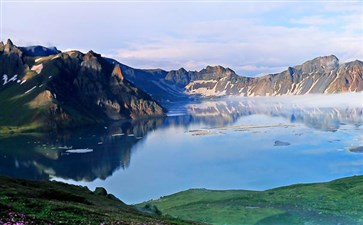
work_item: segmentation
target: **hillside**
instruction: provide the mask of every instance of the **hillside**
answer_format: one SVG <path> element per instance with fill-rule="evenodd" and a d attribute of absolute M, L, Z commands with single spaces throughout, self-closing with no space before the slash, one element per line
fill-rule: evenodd
<path fill-rule="evenodd" d="M 0 73 L 3 81 L 0 85 L 0 125 L 5 132 L 13 130 L 60 129 L 90 124 L 126 119 L 136 119 L 148 117 L 164 116 L 164 109 L 147 94 L 125 79 L 119 65 L 111 63 L 100 55 L 91 51 L 86 54 L 76 51 L 65 52 L 49 55 L 59 51 L 36 47 L 30 48 L 18 48 L 9 39 L 5 45 L 0 42 Z"/>
<path fill-rule="evenodd" d="M 278 224 L 280 225 L 285 224 L 289 225 L 298 224 L 362 224 L 363 218 L 362 206 L 363 204 L 363 176 L 355 176 L 324 183 L 306 184 L 300 184 L 262 191 L 229 190 L 223 191 L 217 191 L 202 189 L 193 189 L 181 192 L 152 201 L 146 202 L 139 205 L 141 207 L 147 206 L 152 208 L 153 204 L 165 214 L 177 217 L 182 218 L 219 225 L 227 224 L 231 225 L 246 224 Z"/>
<path fill-rule="evenodd" d="M 148 212 L 140 212 L 135 207 L 126 205 L 111 194 L 108 194 L 106 190 L 102 188 L 98 188 L 93 192 L 86 187 L 70 185 L 58 182 L 44 181 L 34 181 L 3 177 L 0 176 L 0 224 L 35 224 L 39 225 L 46 224 L 93 224 L 97 225 L 104 224 L 115 224 L 134 225 L 138 224 L 163 225 L 171 225 L 202 224 L 200 223 L 188 222 L 157 215 L 160 214 L 157 209 L 149 209 Z"/>

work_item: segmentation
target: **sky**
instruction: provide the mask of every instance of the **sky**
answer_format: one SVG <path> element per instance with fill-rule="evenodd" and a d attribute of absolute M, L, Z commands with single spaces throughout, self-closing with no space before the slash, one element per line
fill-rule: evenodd
<path fill-rule="evenodd" d="M 54 46 L 62 50 L 78 49 L 84 52 L 93 50 L 105 56 L 113 58 L 124 64 L 137 68 L 161 68 L 167 70 L 178 69 L 182 67 L 188 70 L 200 70 L 209 65 L 220 65 L 231 68 L 240 75 L 251 76 L 280 72 L 291 66 L 297 65 L 319 56 L 336 55 L 342 63 L 355 60 L 363 60 L 363 1 L 248 1 L 236 0 L 218 1 L 162 0 L 154 1 L 108 0 L 104 1 L 88 0 L 47 0 L 1 0 L 1 40 L 6 41 L 9 37 L 17 46 L 39 45 Z"/>

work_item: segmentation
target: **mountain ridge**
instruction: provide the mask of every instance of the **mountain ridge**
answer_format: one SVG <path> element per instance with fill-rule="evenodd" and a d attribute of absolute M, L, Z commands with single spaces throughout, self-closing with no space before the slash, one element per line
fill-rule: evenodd
<path fill-rule="evenodd" d="M 339 64 L 339 59 L 334 55 L 317 57 L 295 66 L 289 67 L 282 72 L 255 77 L 241 76 L 231 69 L 219 65 L 215 66 L 209 66 L 199 71 L 188 71 L 184 68 L 168 71 L 160 69 L 136 69 L 121 63 L 114 59 L 103 57 L 91 50 L 85 53 L 75 50 L 60 52 L 55 48 L 46 48 L 42 46 L 16 47 L 9 38 L 6 43 L 0 42 L 0 77 L 2 74 L 2 83 L 0 83 L 0 105 L 15 105 L 1 110 L 0 126 L 16 126 L 34 123 L 34 121 L 40 121 L 50 127 L 68 127 L 72 124 L 85 124 L 110 120 L 135 119 L 153 116 L 163 116 L 166 110 L 164 107 L 179 101 L 188 101 L 201 97 L 236 96 L 262 96 L 299 95 L 320 93 L 327 94 L 343 92 L 358 92 L 363 91 L 363 62 L 358 60 Z M 18 112 L 12 113 L 10 109 L 17 111 L 15 106 L 30 113 L 22 114 Z M 8 124 L 10 119 L 17 122 Z"/>
<path fill-rule="evenodd" d="M 103 123 L 108 121 L 128 119 L 138 119 L 146 117 L 165 116 L 165 109 L 156 102 L 146 93 L 125 79 L 119 66 L 109 62 L 99 54 L 91 51 L 85 54 L 79 51 L 69 51 L 43 57 L 35 57 L 24 52 L 9 40 L 0 51 L 0 74 L 4 82 L 0 86 L 0 101 L 1 109 L 0 126 L 16 129 L 23 127 L 27 129 L 60 129 L 81 126 L 88 124 Z"/>
<path fill-rule="evenodd" d="M 268 74 L 256 77 L 241 76 L 231 69 L 219 65 L 215 66 L 209 66 L 199 71 L 188 71 L 183 68 L 168 71 L 162 70 L 157 71 L 136 69 L 120 64 L 125 67 L 125 77 L 139 87 L 161 102 L 173 102 L 182 99 L 194 98 L 193 96 L 213 97 L 224 96 L 267 96 L 290 95 L 315 94 L 319 93 L 324 94 L 328 94 L 344 92 L 358 92 L 363 91 L 363 62 L 358 60 L 344 63 L 339 63 L 339 59 L 334 55 L 328 56 L 320 56 L 296 66 L 289 67 L 280 73 Z M 150 81 L 147 86 L 144 81 Z"/>
<path fill-rule="evenodd" d="M 339 59 L 334 55 L 320 56 L 307 61 L 299 65 L 291 66 L 279 73 L 268 74 L 256 77 L 239 75 L 231 69 L 220 65 L 212 66 L 209 65 L 199 71 L 188 71 L 183 68 L 168 71 L 161 69 L 136 69 L 121 63 L 114 59 L 106 58 L 109 62 L 119 64 L 121 70 L 127 80 L 147 93 L 154 99 L 164 104 L 181 100 L 195 99 L 195 96 L 213 97 L 224 96 L 263 96 L 292 95 L 311 94 L 320 93 L 327 94 L 343 92 L 358 92 L 363 90 L 362 72 L 363 62 L 358 60 L 344 63 L 339 63 Z"/>

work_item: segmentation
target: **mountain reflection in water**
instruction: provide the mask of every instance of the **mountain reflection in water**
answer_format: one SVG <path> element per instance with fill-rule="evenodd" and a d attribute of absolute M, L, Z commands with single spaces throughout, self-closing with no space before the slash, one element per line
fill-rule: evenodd
<path fill-rule="evenodd" d="M 104 179 L 112 175 L 113 172 L 121 168 L 126 169 L 130 164 L 131 152 L 134 145 L 141 141 L 144 136 L 150 131 L 155 129 L 162 124 L 163 119 L 155 119 L 153 120 L 147 120 L 131 122 L 117 123 L 110 125 L 109 127 L 81 129 L 71 132 L 53 133 L 13 136 L 1 139 L 0 154 L 0 174 L 10 176 L 33 179 L 48 179 L 52 177 L 61 177 L 65 179 L 91 181 L 97 178 Z M 82 154 L 78 153 L 68 153 L 68 149 L 91 149 L 93 151 Z"/>
<path fill-rule="evenodd" d="M 222 101 L 208 101 L 198 104 L 191 104 L 187 106 L 188 114 L 192 115 L 195 121 L 202 122 L 211 126 L 220 126 L 220 127 L 232 124 L 237 121 L 240 117 L 254 115 L 264 115 L 272 117 L 280 117 L 288 119 L 292 123 L 299 123 L 311 128 L 326 131 L 335 131 L 340 128 L 340 125 L 351 124 L 360 127 L 363 123 L 363 106 L 359 107 L 306 107 L 302 105 L 291 105 L 281 102 L 272 102 L 274 103 L 258 100 L 252 100 L 245 98 Z"/>

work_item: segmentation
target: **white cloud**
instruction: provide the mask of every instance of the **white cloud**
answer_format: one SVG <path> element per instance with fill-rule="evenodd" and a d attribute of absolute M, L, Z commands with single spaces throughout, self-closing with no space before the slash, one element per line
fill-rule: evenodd
<path fill-rule="evenodd" d="M 361 3 L 348 2 L 344 3 L 330 2 L 311 3 L 299 2 L 228 2 L 148 3 L 144 2 L 96 3 L 50 3 L 12 4 L 8 2 L 4 4 L 4 36 L 11 37 L 16 44 L 22 43 L 41 44 L 53 43 L 60 49 L 91 49 L 104 55 L 111 56 L 123 63 L 139 68 L 163 68 L 168 70 L 183 67 L 192 70 L 199 70 L 208 65 L 220 65 L 229 67 L 240 74 L 255 75 L 263 73 L 272 73 L 279 69 L 298 64 L 318 56 L 335 54 L 342 62 L 363 58 L 363 7 Z M 39 11 L 48 13 L 35 13 L 29 18 L 27 13 Z"/>
<path fill-rule="evenodd" d="M 116 57 L 120 60 L 137 66 L 141 61 L 149 62 L 147 67 L 161 67 L 167 69 L 175 69 L 184 66 L 188 69 L 195 70 L 199 70 L 210 64 L 219 64 L 227 66 L 241 74 L 257 74 L 275 72 L 280 72 L 275 70 L 279 68 L 286 68 L 286 65 L 293 66 L 318 56 L 335 54 L 343 61 L 359 59 L 363 59 L 362 37 L 358 35 L 354 35 L 355 30 L 323 30 L 318 27 L 293 27 L 261 25 L 252 20 L 238 20 L 213 21 L 193 24 L 189 30 L 183 29 L 185 33 L 179 34 L 183 38 L 166 37 L 152 43 L 138 43 L 126 49 L 120 49 Z M 151 62 L 157 63 L 154 66 Z"/>

